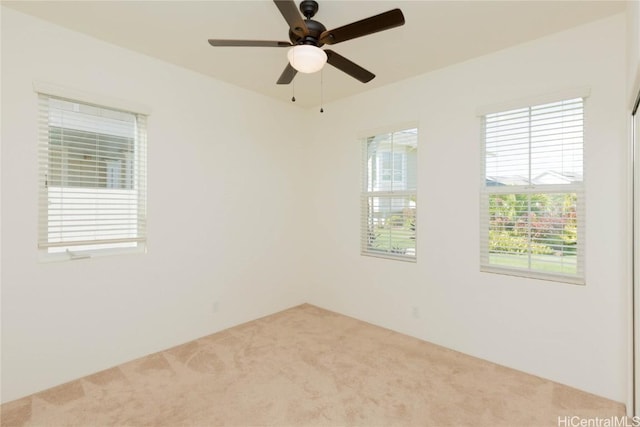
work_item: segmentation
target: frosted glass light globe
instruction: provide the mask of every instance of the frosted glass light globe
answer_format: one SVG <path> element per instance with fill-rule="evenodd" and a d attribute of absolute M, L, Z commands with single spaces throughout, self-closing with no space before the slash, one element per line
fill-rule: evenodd
<path fill-rule="evenodd" d="M 296 45 L 289 50 L 287 56 L 291 66 L 301 73 L 313 73 L 322 69 L 327 60 L 327 55 L 323 50 L 315 46 L 309 45 Z"/>

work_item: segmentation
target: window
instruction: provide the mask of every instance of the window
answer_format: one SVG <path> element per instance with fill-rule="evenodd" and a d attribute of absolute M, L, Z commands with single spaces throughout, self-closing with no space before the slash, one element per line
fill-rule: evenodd
<path fill-rule="evenodd" d="M 380 156 L 378 169 L 380 174 L 379 181 L 392 181 L 397 184 L 403 182 L 405 170 L 404 162 L 406 155 L 405 153 L 399 153 L 388 151 L 382 151 Z"/>
<path fill-rule="evenodd" d="M 583 137 L 584 132 L 583 111 L 583 97 L 495 113 L 483 116 L 483 154 L 481 208 L 481 269 L 485 271 L 575 283 L 584 283 L 583 265 L 584 241 Z"/>
<path fill-rule="evenodd" d="M 362 168 L 363 174 L 362 185 L 361 254 L 412 261 L 416 260 L 417 156 L 417 128 L 367 137 L 363 140 L 362 147 L 363 164 Z"/>
<path fill-rule="evenodd" d="M 146 116 L 78 102 L 39 93 L 39 128 L 40 214 L 38 247 L 48 253 L 66 253 L 73 257 L 79 252 L 88 250 L 117 249 L 142 247 L 146 239 Z"/>

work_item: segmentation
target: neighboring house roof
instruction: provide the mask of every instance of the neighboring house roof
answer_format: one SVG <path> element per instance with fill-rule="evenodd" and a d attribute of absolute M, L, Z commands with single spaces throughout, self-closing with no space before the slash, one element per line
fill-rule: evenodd
<path fill-rule="evenodd" d="M 487 185 L 494 186 L 520 185 L 530 185 L 529 180 L 525 177 L 518 175 L 512 176 L 501 176 L 489 177 L 491 176 L 486 177 Z M 491 182 L 491 184 L 488 183 Z"/>
<path fill-rule="evenodd" d="M 485 180 L 485 186 L 498 186 L 521 185 L 534 185 L 557 184 L 568 184 L 579 181 L 582 181 L 582 175 L 580 174 L 571 172 L 567 173 L 562 173 L 555 171 L 545 171 L 532 179 L 530 183 L 526 177 L 520 175 L 504 176 L 487 176 Z"/>
<path fill-rule="evenodd" d="M 569 184 L 578 181 L 582 181 L 582 175 L 571 172 L 569 173 L 561 173 L 554 171 L 546 171 L 533 178 L 533 184 Z"/>

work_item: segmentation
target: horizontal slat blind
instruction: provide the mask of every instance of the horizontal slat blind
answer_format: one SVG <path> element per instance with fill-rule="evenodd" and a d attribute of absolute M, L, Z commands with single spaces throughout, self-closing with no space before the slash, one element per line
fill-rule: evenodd
<path fill-rule="evenodd" d="M 582 283 L 584 275 L 583 266 L 584 222 L 583 153 L 584 114 L 582 98 L 562 101 L 486 115 L 483 119 L 483 163 L 481 207 L 481 266 L 483 270 Z"/>
<path fill-rule="evenodd" d="M 363 188 L 361 200 L 362 211 L 361 216 L 361 254 L 414 261 L 416 257 L 417 168 L 417 129 L 404 130 L 365 138 L 362 144 L 362 182 Z"/>
<path fill-rule="evenodd" d="M 146 240 L 146 116 L 39 94 L 39 110 L 38 125 L 40 186 L 39 207 L 39 247 L 52 252 L 69 250 L 98 249 L 136 246 Z"/>
<path fill-rule="evenodd" d="M 583 135 L 583 99 L 577 99 L 564 101 L 488 115 L 484 117 L 485 153 L 485 179 L 500 185 L 556 184 L 582 181 Z"/>

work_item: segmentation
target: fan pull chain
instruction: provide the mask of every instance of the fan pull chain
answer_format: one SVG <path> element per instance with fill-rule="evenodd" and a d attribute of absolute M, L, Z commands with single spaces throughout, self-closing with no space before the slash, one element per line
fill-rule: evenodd
<path fill-rule="evenodd" d="M 321 70 L 320 75 L 320 98 L 320 103 L 321 107 L 320 109 L 320 113 L 322 113 L 324 112 L 323 107 L 323 70 Z"/>
<path fill-rule="evenodd" d="M 296 101 L 295 94 L 295 81 L 293 81 L 292 84 L 292 96 L 291 101 L 294 102 Z"/>

